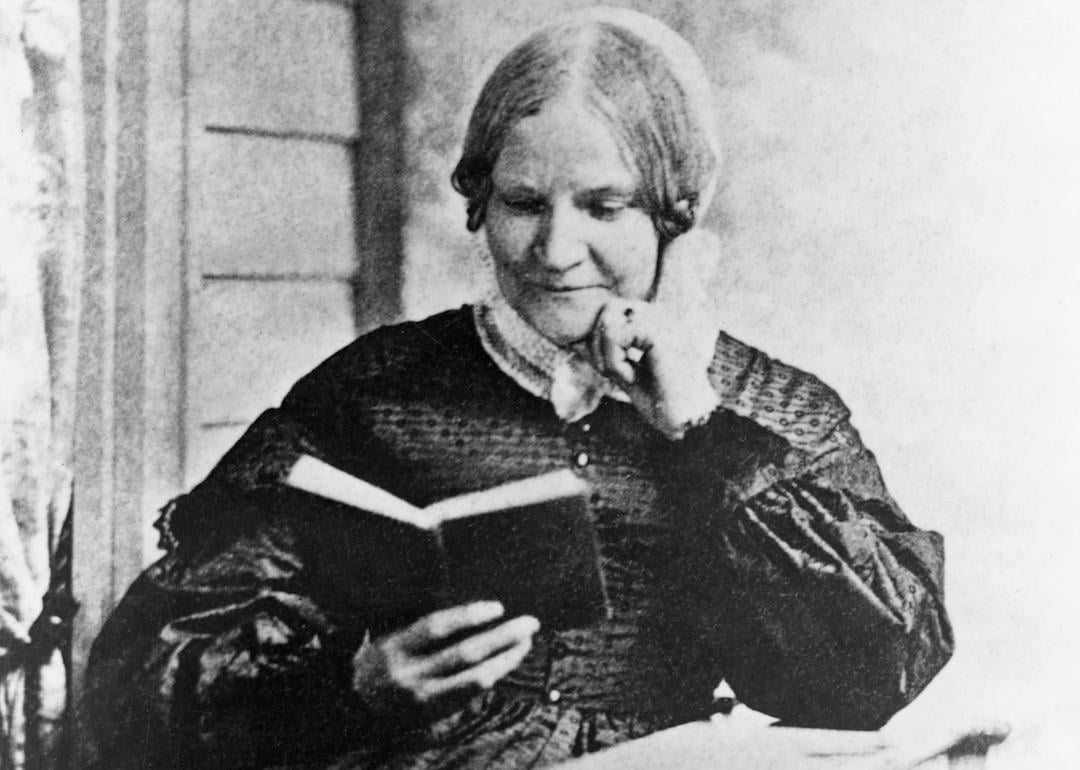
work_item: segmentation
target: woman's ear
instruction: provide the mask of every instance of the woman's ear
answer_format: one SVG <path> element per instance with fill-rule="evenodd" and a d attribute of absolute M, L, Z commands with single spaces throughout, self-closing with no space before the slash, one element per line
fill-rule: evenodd
<path fill-rule="evenodd" d="M 695 195 L 678 200 L 673 207 L 677 224 L 684 233 L 692 230 L 696 223 L 697 199 Z"/>
<path fill-rule="evenodd" d="M 692 230 L 696 222 L 698 198 L 695 194 L 680 199 L 670 206 L 661 206 L 653 216 L 653 222 L 658 234 L 663 242 L 669 242 Z"/>

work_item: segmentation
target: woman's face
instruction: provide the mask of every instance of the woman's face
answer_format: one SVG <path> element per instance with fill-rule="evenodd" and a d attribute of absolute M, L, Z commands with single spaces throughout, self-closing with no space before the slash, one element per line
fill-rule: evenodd
<path fill-rule="evenodd" d="M 486 237 L 494 259 L 499 287 L 509 304 L 538 331 L 558 345 L 567 345 L 587 338 L 602 307 L 613 297 L 644 300 L 651 296 L 658 262 L 658 238 L 649 215 L 639 205 L 639 180 L 623 161 L 611 131 L 576 100 L 563 98 L 546 105 L 539 114 L 521 120 L 509 134 L 492 172 L 492 190 L 485 217 Z"/>

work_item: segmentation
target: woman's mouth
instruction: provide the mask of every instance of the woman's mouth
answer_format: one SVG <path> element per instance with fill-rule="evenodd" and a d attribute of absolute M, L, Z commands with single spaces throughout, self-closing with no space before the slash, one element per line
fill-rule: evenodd
<path fill-rule="evenodd" d="M 537 283 L 530 282 L 530 286 L 535 290 L 547 293 L 558 294 L 573 294 L 571 293 L 593 290 L 602 290 L 607 287 L 595 284 L 585 285 L 569 285 L 559 284 Z"/>

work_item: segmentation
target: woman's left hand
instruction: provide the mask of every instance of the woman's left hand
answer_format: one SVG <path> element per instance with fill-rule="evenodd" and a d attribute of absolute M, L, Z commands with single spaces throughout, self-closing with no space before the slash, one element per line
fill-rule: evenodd
<path fill-rule="evenodd" d="M 672 438 L 681 438 L 687 427 L 708 417 L 717 405 L 717 397 L 707 376 L 720 326 L 716 301 L 710 292 L 719 260 L 719 242 L 715 234 L 696 228 L 671 242 L 665 250 L 656 295 L 651 302 L 619 299 L 610 300 L 598 316 L 587 348 L 591 363 L 623 389 L 641 414 L 656 428 Z"/>

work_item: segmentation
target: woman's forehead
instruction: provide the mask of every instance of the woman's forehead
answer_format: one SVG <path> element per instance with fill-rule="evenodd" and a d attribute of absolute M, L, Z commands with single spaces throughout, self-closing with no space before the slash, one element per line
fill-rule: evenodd
<path fill-rule="evenodd" d="M 508 133 L 493 171 L 493 180 L 497 186 L 525 185 L 535 187 L 566 186 L 578 189 L 616 189 L 632 191 L 638 186 L 637 176 L 624 160 L 617 139 L 608 125 L 578 99 L 561 99 L 547 105 L 537 114 L 520 120 Z"/>

